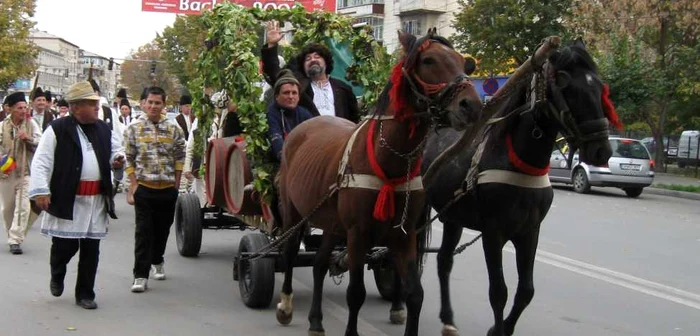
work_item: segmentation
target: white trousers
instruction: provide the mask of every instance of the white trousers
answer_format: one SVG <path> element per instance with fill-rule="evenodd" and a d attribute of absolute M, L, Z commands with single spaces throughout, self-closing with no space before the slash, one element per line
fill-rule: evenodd
<path fill-rule="evenodd" d="M 30 204 L 28 196 L 29 176 L 21 178 L 12 173 L 10 176 L 0 178 L 0 208 L 1 220 L 4 221 L 4 226 L 8 236 L 8 244 L 19 244 L 23 243 L 31 224 L 37 217 L 30 211 Z"/>

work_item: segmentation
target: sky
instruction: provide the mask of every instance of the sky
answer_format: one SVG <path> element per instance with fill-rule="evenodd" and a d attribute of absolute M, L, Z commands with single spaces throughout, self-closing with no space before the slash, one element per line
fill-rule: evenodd
<path fill-rule="evenodd" d="M 157 33 L 161 32 L 175 21 L 176 14 L 141 12 L 141 0 L 37 0 L 36 9 L 34 19 L 37 23 L 35 29 L 45 31 L 77 45 L 82 49 L 108 58 L 113 56 L 118 63 L 132 51 L 154 39 Z"/>

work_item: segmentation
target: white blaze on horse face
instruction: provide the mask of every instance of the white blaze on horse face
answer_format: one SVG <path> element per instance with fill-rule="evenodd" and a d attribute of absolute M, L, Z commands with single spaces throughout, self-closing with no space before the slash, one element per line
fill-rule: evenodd
<path fill-rule="evenodd" d="M 587 84 L 590 86 L 593 86 L 594 82 L 593 76 L 590 74 L 586 74 L 585 76 Z"/>

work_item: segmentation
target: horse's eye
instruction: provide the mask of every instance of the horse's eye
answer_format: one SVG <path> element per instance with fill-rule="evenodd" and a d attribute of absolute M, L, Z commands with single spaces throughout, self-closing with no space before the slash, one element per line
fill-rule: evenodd
<path fill-rule="evenodd" d="M 432 65 L 436 63 L 434 59 L 429 57 L 428 58 L 424 58 L 422 62 L 425 65 Z"/>

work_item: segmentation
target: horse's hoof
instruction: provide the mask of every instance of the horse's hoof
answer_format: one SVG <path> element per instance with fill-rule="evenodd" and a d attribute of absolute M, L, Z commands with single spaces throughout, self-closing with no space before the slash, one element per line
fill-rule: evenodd
<path fill-rule="evenodd" d="M 324 330 L 318 331 L 313 330 L 309 330 L 308 332 L 308 336 L 325 336 L 325 332 Z"/>
<path fill-rule="evenodd" d="M 505 334 L 503 333 L 498 333 L 495 331 L 495 327 L 491 327 L 487 333 L 487 336 L 505 336 Z"/>
<path fill-rule="evenodd" d="M 391 321 L 391 324 L 406 324 L 406 309 L 402 309 L 398 310 L 390 310 L 389 313 L 389 321 Z"/>
<path fill-rule="evenodd" d="M 459 336 L 459 332 L 457 328 L 455 326 L 451 325 L 444 325 L 442 331 L 442 336 Z"/>
<path fill-rule="evenodd" d="M 278 322 L 283 325 L 287 325 L 291 323 L 293 315 L 293 310 L 288 313 L 284 312 L 283 310 L 278 308 L 276 312 L 276 317 Z"/>
<path fill-rule="evenodd" d="M 406 312 L 405 308 L 400 310 L 391 310 L 390 313 L 390 323 L 398 325 L 402 325 L 406 323 Z"/>

